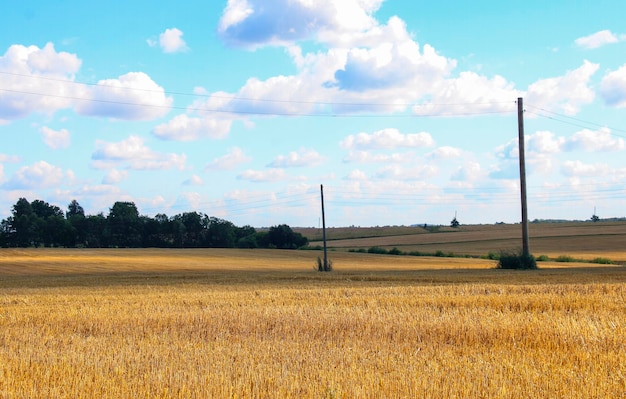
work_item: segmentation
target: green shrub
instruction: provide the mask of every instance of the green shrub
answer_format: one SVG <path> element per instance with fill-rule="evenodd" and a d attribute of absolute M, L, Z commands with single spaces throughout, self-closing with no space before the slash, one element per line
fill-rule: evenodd
<path fill-rule="evenodd" d="M 568 255 L 559 255 L 555 260 L 555 261 L 560 262 L 576 262 L 577 260 L 572 257 Z"/>
<path fill-rule="evenodd" d="M 534 256 L 530 255 L 525 255 L 520 252 L 512 252 L 502 251 L 499 257 L 499 261 L 497 267 L 499 269 L 515 269 L 520 270 L 533 269 L 537 269 L 537 265 Z"/>
<path fill-rule="evenodd" d="M 371 254 L 386 254 L 389 252 L 385 249 L 377 246 L 372 246 L 374 247 L 370 247 L 367 252 Z"/>
<path fill-rule="evenodd" d="M 487 254 L 486 258 L 492 260 L 497 260 L 499 259 L 499 255 L 491 251 Z"/>
<path fill-rule="evenodd" d="M 597 257 L 592 260 L 592 263 L 601 264 L 614 264 L 616 263 L 607 258 Z"/>
<path fill-rule="evenodd" d="M 543 254 L 539 256 L 535 259 L 538 261 L 548 261 L 550 260 L 548 256 Z"/>
<path fill-rule="evenodd" d="M 388 251 L 388 254 L 393 255 L 403 255 L 403 252 L 396 247 L 395 247 Z"/>

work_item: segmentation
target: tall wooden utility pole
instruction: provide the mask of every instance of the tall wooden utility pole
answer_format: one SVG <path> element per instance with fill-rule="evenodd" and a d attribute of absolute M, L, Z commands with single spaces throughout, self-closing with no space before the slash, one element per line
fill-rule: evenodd
<path fill-rule="evenodd" d="M 323 185 L 320 185 L 321 197 L 322 220 L 323 245 L 323 252 L 324 256 L 323 263 L 323 269 L 324 271 L 328 271 L 329 269 L 328 265 L 327 250 L 326 235 L 325 216 L 324 204 Z"/>
<path fill-rule="evenodd" d="M 523 246 L 522 249 L 524 256 L 530 256 L 529 241 L 528 216 L 527 211 L 527 199 L 526 182 L 525 159 L 524 123 L 523 118 L 523 98 L 517 98 L 518 112 L 518 123 L 519 145 L 520 182 L 521 199 L 522 233 Z"/>

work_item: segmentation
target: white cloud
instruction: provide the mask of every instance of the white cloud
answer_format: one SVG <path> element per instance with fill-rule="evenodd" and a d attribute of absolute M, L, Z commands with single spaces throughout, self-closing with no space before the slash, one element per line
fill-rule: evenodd
<path fill-rule="evenodd" d="M 361 181 L 367 181 L 368 177 L 366 173 L 360 170 L 356 169 L 350 172 L 345 178 L 346 180 Z"/>
<path fill-rule="evenodd" d="M 598 163 L 594 164 L 586 164 L 580 161 L 566 161 L 562 166 L 561 170 L 564 175 L 568 177 L 592 177 L 607 176 L 610 172 L 610 167 L 606 164 L 602 164 Z"/>
<path fill-rule="evenodd" d="M 197 175 L 194 174 L 188 179 L 183 182 L 183 185 L 190 186 L 199 186 L 203 184 L 203 181 L 201 177 Z"/>
<path fill-rule="evenodd" d="M 451 175 L 451 180 L 456 181 L 464 181 L 462 182 L 474 181 L 478 179 L 483 176 L 483 172 L 480 164 L 476 162 L 467 162 L 465 165 L 458 167 L 456 171 Z"/>
<path fill-rule="evenodd" d="M 370 163 L 404 163 L 413 162 L 415 159 L 415 153 L 411 152 L 387 154 L 375 154 L 369 151 L 350 150 L 347 156 L 342 160 L 345 162 Z"/>
<path fill-rule="evenodd" d="M 423 180 L 435 176 L 438 172 L 438 168 L 433 165 L 422 165 L 410 168 L 405 168 L 397 164 L 395 165 L 388 165 L 379 170 L 374 176 L 379 179 L 408 181 L 411 180 Z"/>
<path fill-rule="evenodd" d="M 0 91 L 0 123 L 26 117 L 30 114 L 36 112 L 47 114 L 51 114 L 58 110 L 70 107 L 73 102 L 69 97 L 78 96 L 79 86 L 73 83 L 74 75 L 80 68 L 82 62 L 76 55 L 64 52 L 57 52 L 52 43 L 48 43 L 42 48 L 35 46 L 12 45 L 0 59 L 0 70 L 6 73 L 0 74 L 0 85 L 4 90 Z"/>
<path fill-rule="evenodd" d="M 184 40 L 182 39 L 183 33 L 182 31 L 176 28 L 170 28 L 172 29 L 167 29 L 159 35 L 159 44 L 162 49 L 164 53 L 173 53 L 187 51 L 188 48 Z"/>
<path fill-rule="evenodd" d="M 434 146 L 434 141 L 431 135 L 425 132 L 418 133 L 404 134 L 394 128 L 388 128 L 369 134 L 363 132 L 355 135 L 350 135 L 340 142 L 340 146 L 345 149 L 382 149 L 405 148 L 420 148 Z"/>
<path fill-rule="evenodd" d="M 381 42 L 368 48 L 356 47 L 348 51 L 345 65 L 334 73 L 334 84 L 341 90 L 360 92 L 367 90 L 377 90 L 401 87 L 405 89 L 409 87 L 419 87 L 421 92 L 433 87 L 433 83 L 447 75 L 456 66 L 456 62 L 439 55 L 432 46 L 426 44 L 420 53 L 419 45 L 408 36 L 403 22 L 396 18 L 389 22 L 402 24 L 402 29 L 395 30 L 403 32 L 400 37 L 381 38 Z"/>
<path fill-rule="evenodd" d="M 295 167 L 314 166 L 320 164 L 325 158 L 316 151 L 312 149 L 305 149 L 303 148 L 298 151 L 291 151 L 287 156 L 280 155 L 267 166 L 276 168 L 291 167 Z"/>
<path fill-rule="evenodd" d="M 617 70 L 606 74 L 602 79 L 599 90 L 602 97 L 607 105 L 619 108 L 626 108 L 626 63 Z"/>
<path fill-rule="evenodd" d="M 107 174 L 104 178 L 103 177 L 102 183 L 108 185 L 120 183 L 128 178 L 128 172 L 126 171 L 122 171 L 115 169 L 111 169 Z"/>
<path fill-rule="evenodd" d="M 621 41 L 619 37 L 608 30 L 602 30 L 587 36 L 579 38 L 575 40 L 575 44 L 581 47 L 588 49 L 593 49 L 601 47 L 608 44 L 615 43 Z"/>
<path fill-rule="evenodd" d="M 456 65 L 456 61 L 439 55 L 433 47 L 427 44 L 421 48 L 406 29 L 406 24 L 399 17 L 391 17 L 386 25 L 366 24 L 367 29 L 348 33 L 333 24 L 326 27 L 335 29 L 323 38 L 321 34 L 315 37 L 318 42 L 332 46 L 325 52 L 321 51 L 303 55 L 301 48 L 291 42 L 286 46 L 299 72 L 291 76 L 277 76 L 262 80 L 252 77 L 236 94 L 226 95 L 222 94 L 220 99 L 213 97 L 204 105 L 209 109 L 241 114 L 312 114 L 376 112 L 403 112 L 413 102 L 422 97 L 434 95 L 436 83 L 449 74 Z M 376 4 L 365 5 L 365 1 L 311 3 L 311 12 L 318 13 L 315 19 L 318 23 L 328 12 L 343 13 L 345 8 L 376 9 Z M 228 8 L 238 9 L 233 15 L 246 15 L 257 6 L 249 2 L 231 1 Z M 262 12 L 267 12 L 265 1 Z M 281 3 L 273 0 L 272 5 Z M 299 1 L 289 1 L 293 5 Z"/>
<path fill-rule="evenodd" d="M 376 22 L 372 15 L 380 6 L 383 0 L 348 0 L 338 1 L 324 0 L 320 1 L 296 0 L 229 0 L 218 26 L 218 32 L 224 41 L 231 45 L 244 47 L 253 49 L 259 47 L 269 45 L 287 45 L 297 40 L 313 38 L 324 41 L 327 37 L 348 36 L 362 32 L 375 26 Z"/>
<path fill-rule="evenodd" d="M 162 139 L 168 140 L 189 141 L 205 138 L 219 139 L 224 137 L 229 133 L 232 121 L 228 120 L 224 120 L 206 117 L 205 118 L 191 117 L 185 114 L 180 114 L 169 121 L 157 126 L 152 130 L 152 134 Z"/>
<path fill-rule="evenodd" d="M 564 137 L 555 137 L 555 134 L 549 131 L 538 131 L 526 137 L 526 148 L 529 153 L 544 154 L 552 154 L 561 152 L 565 141 Z M 517 145 L 517 140 L 515 140 L 515 145 Z"/>
<path fill-rule="evenodd" d="M 603 128 L 595 131 L 584 129 L 575 133 L 572 137 L 568 138 L 564 144 L 564 148 L 569 151 L 579 150 L 591 152 L 623 151 L 626 147 L 625 140 L 611 135 L 610 129 L 606 128 Z"/>
<path fill-rule="evenodd" d="M 121 76 L 117 79 L 100 80 L 95 86 L 86 88 L 83 96 L 84 100 L 78 101 L 75 110 L 82 115 L 101 117 L 105 117 L 122 120 L 152 120 L 163 116 L 169 112 L 173 99 L 167 96 L 163 88 L 158 85 L 146 74 L 142 72 L 131 72 Z"/>
<path fill-rule="evenodd" d="M 462 115 L 498 112 L 509 112 L 515 110 L 514 100 L 520 96 L 521 92 L 515 89 L 513 83 L 498 75 L 490 79 L 471 71 L 460 72 L 459 78 L 442 79 L 435 83 L 430 101 L 424 104 L 419 104 L 413 107 L 413 112 L 418 115 Z"/>
<path fill-rule="evenodd" d="M 20 161 L 20 157 L 18 156 L 13 156 L 0 153 L 0 162 L 12 163 L 16 163 Z"/>
<path fill-rule="evenodd" d="M 50 164 L 44 161 L 40 161 L 28 166 L 21 167 L 10 179 L 4 186 L 9 189 L 34 189 L 54 187 L 71 182 L 73 175 L 72 171 L 63 172 L 62 168 Z"/>
<path fill-rule="evenodd" d="M 220 157 L 216 158 L 210 163 L 206 167 L 207 170 L 231 170 L 242 164 L 250 162 L 253 158 L 246 156 L 242 149 L 238 147 L 233 147 L 228 153 Z"/>
<path fill-rule="evenodd" d="M 143 139 L 137 136 L 131 136 L 127 139 L 117 143 L 105 142 L 100 140 L 96 141 L 96 149 L 92 155 L 93 165 L 96 169 L 108 169 L 120 164 L 125 164 L 128 168 L 136 170 L 156 170 L 173 169 L 184 170 L 186 162 L 186 154 L 162 153 L 154 152 L 144 144 Z"/>
<path fill-rule="evenodd" d="M 243 180 L 247 180 L 253 182 L 273 182 L 285 180 L 287 177 L 287 175 L 283 169 L 269 169 L 264 171 L 252 170 L 247 170 L 238 175 L 237 178 Z"/>
<path fill-rule="evenodd" d="M 463 152 L 461 149 L 449 146 L 443 146 L 438 148 L 437 148 L 428 154 L 427 153 L 427 157 L 437 160 L 455 159 L 461 156 Z"/>
<path fill-rule="evenodd" d="M 592 102 L 594 98 L 595 94 L 593 89 L 589 87 L 590 79 L 599 68 L 599 64 L 595 64 L 585 60 L 582 66 L 572 71 L 567 71 L 564 76 L 545 79 L 540 80 L 530 85 L 526 94 L 525 99 L 529 105 L 540 108 L 559 108 L 567 115 L 575 115 L 579 110 L 581 106 Z"/>
<path fill-rule="evenodd" d="M 60 149 L 69 147 L 70 143 L 70 133 L 66 129 L 62 129 L 58 131 L 56 131 L 46 126 L 40 127 L 40 132 L 42 133 L 43 139 L 45 143 L 49 148 L 54 149 Z"/>

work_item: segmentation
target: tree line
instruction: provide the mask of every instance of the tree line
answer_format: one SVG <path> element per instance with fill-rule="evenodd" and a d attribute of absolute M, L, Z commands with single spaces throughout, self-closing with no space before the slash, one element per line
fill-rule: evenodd
<path fill-rule="evenodd" d="M 285 224 L 273 226 L 266 230 L 258 231 L 249 225 L 238 227 L 229 221 L 197 212 L 186 212 L 170 217 L 164 214 L 158 214 L 153 217 L 140 215 L 135 204 L 131 202 L 115 202 L 108 214 L 86 215 L 82 206 L 75 200 L 71 201 L 65 212 L 59 207 L 40 200 L 29 201 L 21 197 L 11 208 L 11 216 L 0 221 L 0 247 L 54 247 L 113 248 L 118 247 L 135 248 L 144 247 L 173 248 L 268 248 L 295 249 L 308 245 L 308 239 Z"/>

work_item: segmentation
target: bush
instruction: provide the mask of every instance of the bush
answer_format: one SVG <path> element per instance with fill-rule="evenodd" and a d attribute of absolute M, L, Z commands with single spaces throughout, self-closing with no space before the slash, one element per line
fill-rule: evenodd
<path fill-rule="evenodd" d="M 497 260 L 499 259 L 499 255 L 491 251 L 487 254 L 487 257 L 485 258 L 492 260 Z"/>
<path fill-rule="evenodd" d="M 393 255 L 403 255 L 403 252 L 396 247 L 395 247 L 388 251 L 388 254 Z"/>
<path fill-rule="evenodd" d="M 549 255 L 540 255 L 537 257 L 537 261 L 540 262 L 546 262 L 550 260 L 551 259 L 547 256 Z"/>
<path fill-rule="evenodd" d="M 536 259 L 531 255 L 525 255 L 520 252 L 508 252 L 502 251 L 500 254 L 499 261 L 497 267 L 499 269 L 513 269 L 520 270 L 533 269 L 537 269 Z"/>
<path fill-rule="evenodd" d="M 367 252 L 371 254 L 387 254 L 388 252 L 386 249 L 376 246 L 372 247 L 370 247 Z"/>
<path fill-rule="evenodd" d="M 594 258 L 592 261 L 592 263 L 601 264 L 614 264 L 616 263 L 607 258 L 597 257 L 599 258 Z"/>
<path fill-rule="evenodd" d="M 556 258 L 555 261 L 560 262 L 576 262 L 576 259 L 568 255 L 561 255 Z"/>

